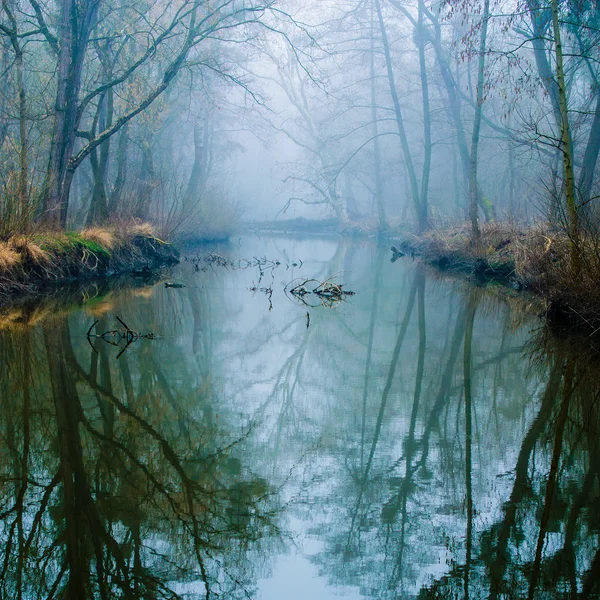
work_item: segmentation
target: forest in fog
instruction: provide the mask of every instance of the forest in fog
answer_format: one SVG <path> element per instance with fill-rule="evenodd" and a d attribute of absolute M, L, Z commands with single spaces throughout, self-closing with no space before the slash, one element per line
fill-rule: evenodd
<path fill-rule="evenodd" d="M 600 286 L 600 8 L 597 0 L 0 0 L 0 577 L 0 598 L 203 598 L 310 599 L 597 598 L 600 588 Z M 303 585 L 319 583 L 322 594 L 305 593 Z"/>
<path fill-rule="evenodd" d="M 0 30 L 0 238 L 35 227 L 78 228 L 129 217 L 156 223 L 164 236 L 188 235 L 201 226 L 227 232 L 237 219 L 334 216 L 341 224 L 363 220 L 382 230 L 409 223 L 420 233 L 435 225 L 467 221 L 476 236 L 483 221 L 545 219 L 567 232 L 572 242 L 597 220 L 596 162 L 600 148 L 599 28 L 600 12 L 596 1 L 515 0 L 262 0 L 2 0 Z"/>

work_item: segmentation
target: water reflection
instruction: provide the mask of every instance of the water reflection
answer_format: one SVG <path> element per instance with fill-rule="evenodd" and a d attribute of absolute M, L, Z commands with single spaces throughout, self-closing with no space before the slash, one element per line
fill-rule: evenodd
<path fill-rule="evenodd" d="M 98 344 L 98 354 L 80 344 L 82 334 L 64 318 L 33 331 L 5 332 L 2 338 L 2 363 L 8 370 L 2 379 L 2 520 L 3 564 L 1 574 L 3 598 L 172 597 L 183 584 L 199 598 L 252 588 L 256 576 L 245 564 L 245 554 L 265 537 L 277 534 L 277 496 L 265 480 L 254 475 L 236 447 L 243 435 L 224 431 L 212 409 L 214 399 L 209 385 L 188 384 L 179 390 L 170 385 L 171 365 L 161 366 L 150 343 L 134 357 L 125 354 L 117 361 L 109 355 L 110 346 Z"/>
<path fill-rule="evenodd" d="M 1 596 L 8 598 L 102 598 L 289 597 L 287 565 L 303 574 L 308 560 L 317 579 L 293 583 L 316 598 L 592 598 L 600 595 L 600 463 L 598 457 L 599 361 L 576 344 L 529 331 L 539 323 L 529 315 L 527 301 L 439 277 L 407 259 L 390 263 L 388 251 L 342 241 L 246 240 L 241 248 L 220 250 L 234 258 L 265 255 L 283 265 L 273 273 L 272 311 L 261 295 L 250 292 L 257 277 L 249 269 L 199 272 L 184 264 L 176 276 L 189 286 L 184 289 L 146 288 L 99 297 L 83 308 L 26 325 L 25 318 L 6 320 L 0 334 L 0 436 Z M 282 290 L 295 276 L 323 279 L 339 272 L 357 294 L 333 309 L 313 308 L 306 328 L 306 308 L 289 303 Z M 140 340 L 117 359 L 119 349 L 98 342 L 94 353 L 85 337 L 93 320 L 101 332 L 111 328 L 118 314 L 132 327 L 161 334 L 161 340 Z"/>

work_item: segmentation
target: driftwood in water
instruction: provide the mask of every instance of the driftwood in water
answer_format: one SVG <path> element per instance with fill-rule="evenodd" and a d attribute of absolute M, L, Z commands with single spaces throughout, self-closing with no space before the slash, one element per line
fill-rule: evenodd
<path fill-rule="evenodd" d="M 287 295 L 292 297 L 306 306 L 313 307 L 321 306 L 332 307 L 338 303 L 345 300 L 347 296 L 355 295 L 355 292 L 343 289 L 344 285 L 333 281 L 333 276 L 324 281 L 321 281 L 313 278 L 307 279 L 295 279 L 286 286 L 284 290 Z"/>
<path fill-rule="evenodd" d="M 95 334 L 91 332 L 99 321 L 97 320 L 91 325 L 87 333 L 87 340 L 93 350 L 98 353 L 92 342 L 92 338 L 99 338 L 110 344 L 122 348 L 117 357 L 118 359 L 132 343 L 141 339 L 156 339 L 156 335 L 153 333 L 142 334 L 131 329 L 122 319 L 115 315 L 116 318 L 123 327 L 121 328 L 110 330 L 100 334 Z"/>

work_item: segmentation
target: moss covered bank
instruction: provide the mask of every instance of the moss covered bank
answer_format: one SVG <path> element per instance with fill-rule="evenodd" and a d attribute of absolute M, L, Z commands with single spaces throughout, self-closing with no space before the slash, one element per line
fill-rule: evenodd
<path fill-rule="evenodd" d="M 14 236 L 0 243 L 0 302 L 19 293 L 42 293 L 51 286 L 76 281 L 82 281 L 127 273 L 147 274 L 179 262 L 179 254 L 174 247 L 156 237 L 150 226 L 143 224 L 119 229 L 92 228 L 77 232 L 56 232 Z"/>

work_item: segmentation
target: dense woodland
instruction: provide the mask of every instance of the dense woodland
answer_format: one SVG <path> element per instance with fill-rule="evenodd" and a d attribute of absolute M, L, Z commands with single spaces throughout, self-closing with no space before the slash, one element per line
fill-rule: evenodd
<path fill-rule="evenodd" d="M 232 191 L 229 178 L 232 160 L 242 161 L 248 131 L 271 151 L 274 168 L 258 176 L 276 178 L 273 212 L 301 204 L 316 205 L 344 223 L 367 218 L 383 230 L 396 223 L 412 222 L 420 234 L 433 224 L 468 220 L 476 238 L 483 220 L 543 218 L 569 234 L 575 263 L 580 234 L 597 222 L 595 170 L 600 149 L 599 9 L 595 1 L 540 0 L 496 1 L 321 0 L 309 3 L 292 0 L 219 0 L 126 2 L 118 0 L 4 0 L 1 8 L 0 185 L 0 235 L 4 237 L 36 227 L 67 228 L 97 225 L 122 217 L 154 221 L 168 234 L 215 220 L 230 221 L 243 210 L 252 217 L 252 195 Z"/>

